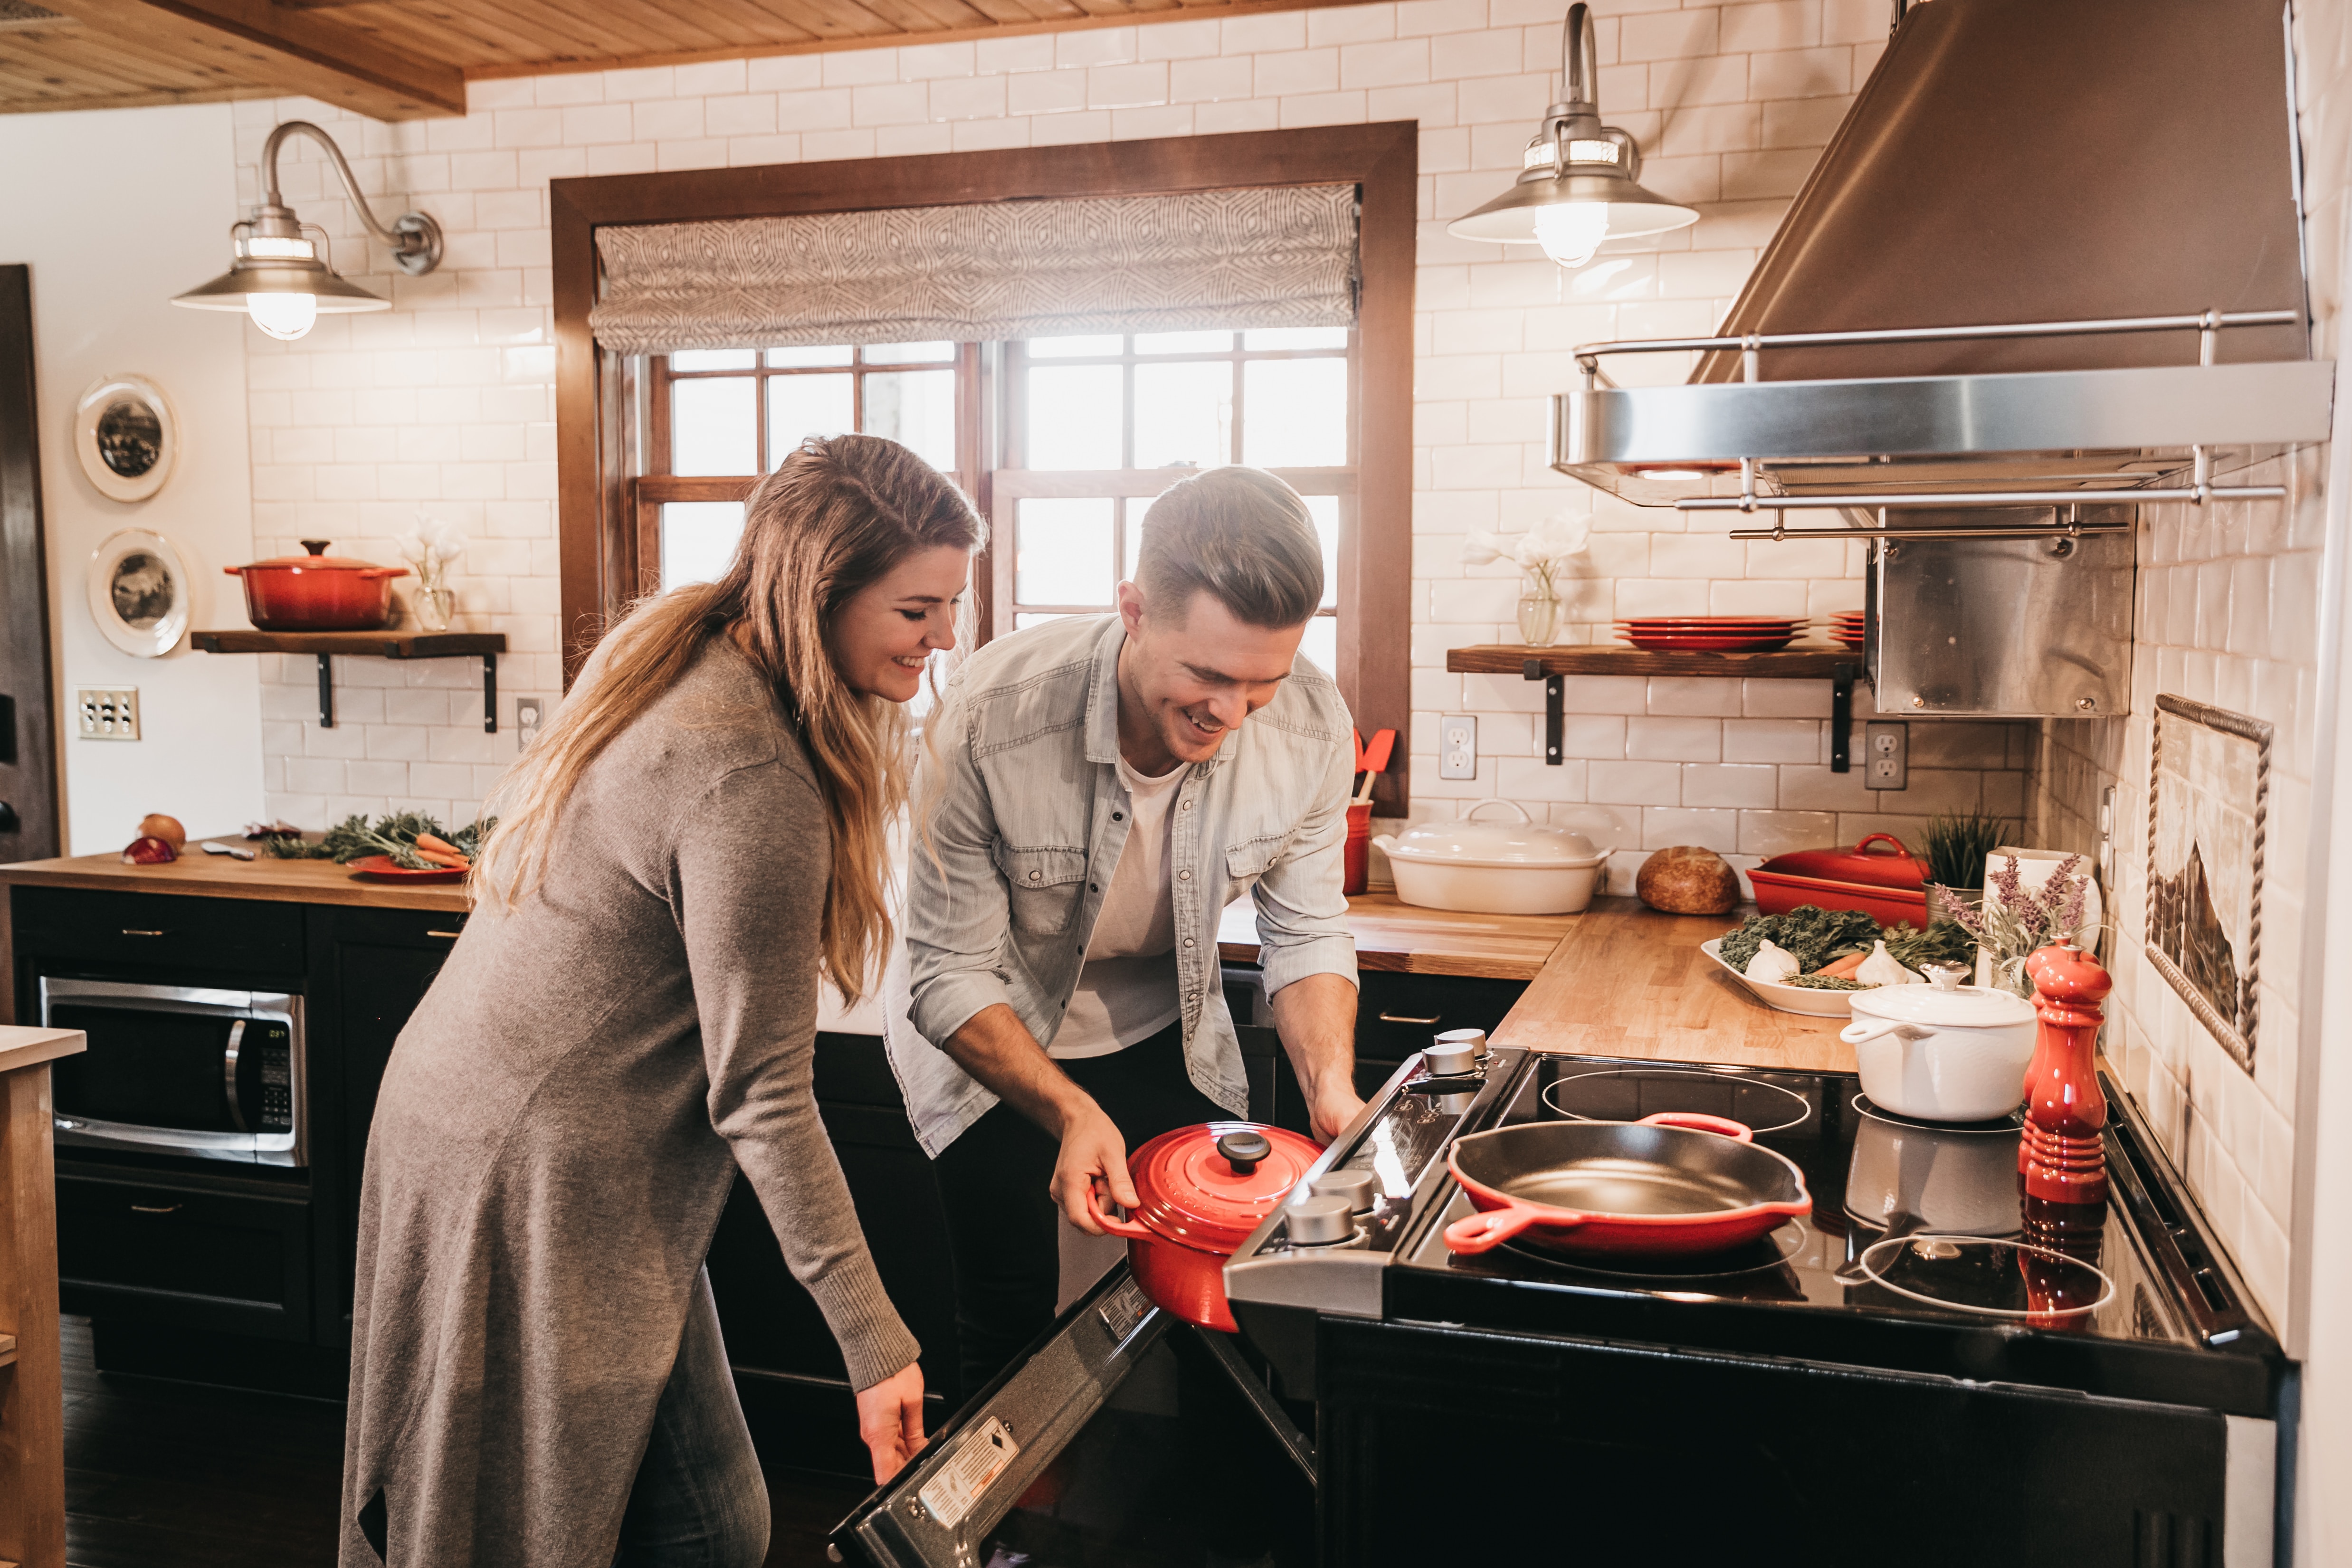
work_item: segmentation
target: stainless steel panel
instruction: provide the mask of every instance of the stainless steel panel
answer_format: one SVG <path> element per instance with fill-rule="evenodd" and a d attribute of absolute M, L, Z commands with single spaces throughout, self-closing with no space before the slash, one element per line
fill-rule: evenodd
<path fill-rule="evenodd" d="M 1869 653 L 1878 713 L 1893 716 L 2113 716 L 2127 712 L 2130 699 L 2136 537 L 2126 532 L 2062 539 L 1911 539 L 1882 543 L 1872 582 L 1876 617 Z"/>

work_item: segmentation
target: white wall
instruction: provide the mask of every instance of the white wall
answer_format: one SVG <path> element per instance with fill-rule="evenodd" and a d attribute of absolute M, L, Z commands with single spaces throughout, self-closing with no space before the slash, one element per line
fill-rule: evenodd
<path fill-rule="evenodd" d="M 243 329 L 236 318 L 173 308 L 170 298 L 227 268 L 234 196 L 228 105 L 10 117 L 0 127 L 0 211 L 10 214 L 0 262 L 30 264 L 43 491 L 68 854 L 121 848 L 146 812 L 167 811 L 198 834 L 233 829 L 262 810 L 257 659 L 182 651 L 158 660 L 121 653 L 101 637 L 84 600 L 87 562 L 100 540 L 121 528 L 146 528 L 173 541 L 192 576 L 194 627 L 246 626 L 239 586 L 221 568 L 253 559 Z M 103 375 L 140 373 L 165 390 L 184 433 L 173 475 L 157 495 L 139 504 L 110 501 L 90 486 L 71 449 L 72 412 L 83 390 Z M 138 687 L 143 738 L 129 743 L 77 739 L 70 708 L 74 689 L 87 685 Z"/>

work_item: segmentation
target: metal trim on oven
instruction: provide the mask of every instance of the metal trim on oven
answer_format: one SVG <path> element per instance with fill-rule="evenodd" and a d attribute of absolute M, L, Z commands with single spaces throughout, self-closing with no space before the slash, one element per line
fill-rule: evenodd
<path fill-rule="evenodd" d="M 155 1127 L 54 1114 L 53 1141 L 61 1145 L 156 1153 L 299 1168 L 307 1167 L 309 1111 L 303 997 L 292 994 L 78 979 L 42 976 L 36 982 L 41 1024 L 49 1026 L 53 1003 L 63 1001 L 101 1002 L 122 1009 L 204 1015 L 237 1020 L 226 1051 L 223 1068 L 232 1118 L 241 1122 L 235 1097 L 235 1071 L 246 1021 L 278 1021 L 288 1026 L 292 1130 L 286 1133 L 219 1133 Z"/>

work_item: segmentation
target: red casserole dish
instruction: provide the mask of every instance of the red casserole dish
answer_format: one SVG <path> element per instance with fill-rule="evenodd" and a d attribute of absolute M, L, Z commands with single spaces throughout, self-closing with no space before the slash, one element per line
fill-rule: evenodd
<path fill-rule="evenodd" d="M 1453 1252 L 1473 1256 L 1516 1239 L 1573 1258 L 1689 1256 L 1727 1249 L 1762 1236 L 1813 1207 L 1801 1169 L 1784 1155 L 1753 1144 L 1750 1129 L 1736 1121 L 1696 1113 L 1666 1112 L 1634 1122 L 1538 1122 L 1503 1127 L 1459 1139 L 1449 1153 L 1449 1169 L 1480 1212 L 1449 1225 L 1443 1239 Z"/>
<path fill-rule="evenodd" d="M 1894 836 L 1879 833 L 1867 836 L 1851 851 L 1837 849 L 1794 852 L 1773 857 L 1748 873 L 1760 913 L 1780 915 L 1806 904 L 1832 911 L 1856 910 L 1869 915 L 1883 925 L 1906 923 L 1924 929 L 1927 923 L 1924 865 Z M 1881 841 L 1893 846 L 1893 853 L 1871 852 L 1869 846 Z"/>
<path fill-rule="evenodd" d="M 325 555 L 329 540 L 301 540 L 307 555 L 276 558 L 223 570 L 242 579 L 249 618 L 256 628 L 268 631 L 377 630 L 392 620 L 391 580 L 409 574 L 405 567 L 384 567 L 361 560 Z"/>

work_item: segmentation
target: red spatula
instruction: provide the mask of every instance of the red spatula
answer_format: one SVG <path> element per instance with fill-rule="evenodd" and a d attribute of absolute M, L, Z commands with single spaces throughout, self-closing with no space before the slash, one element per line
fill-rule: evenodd
<path fill-rule="evenodd" d="M 1384 771 L 1391 757 L 1397 732 L 1392 728 L 1378 730 L 1368 748 L 1358 736 L 1357 769 L 1364 775 L 1354 800 L 1357 803 L 1370 801 L 1376 778 Z"/>

